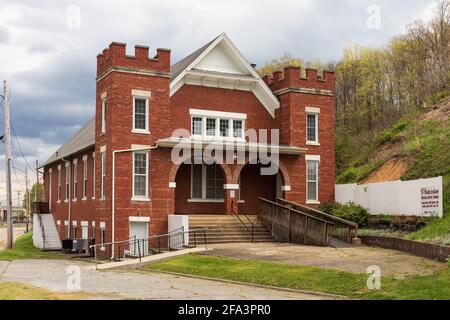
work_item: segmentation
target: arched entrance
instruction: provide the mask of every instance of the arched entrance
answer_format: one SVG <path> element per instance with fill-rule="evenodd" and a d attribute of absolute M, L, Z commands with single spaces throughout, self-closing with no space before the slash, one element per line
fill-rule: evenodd
<path fill-rule="evenodd" d="M 284 176 L 279 169 L 278 173 L 273 175 L 265 175 L 261 174 L 261 168 L 271 166 L 269 165 L 263 165 L 259 163 L 254 164 L 248 163 L 241 169 L 238 180 L 239 188 L 238 198 L 239 202 L 239 212 L 248 215 L 257 215 L 259 208 L 259 198 L 263 198 L 268 200 L 275 201 L 277 197 L 282 197 L 282 187 L 285 182 Z"/>
<path fill-rule="evenodd" d="M 226 209 L 224 185 L 227 183 L 227 174 L 223 165 L 214 163 L 212 164 L 199 164 L 191 162 L 190 164 L 181 164 L 178 169 L 175 178 L 176 185 L 175 194 L 175 214 L 226 214 Z"/>

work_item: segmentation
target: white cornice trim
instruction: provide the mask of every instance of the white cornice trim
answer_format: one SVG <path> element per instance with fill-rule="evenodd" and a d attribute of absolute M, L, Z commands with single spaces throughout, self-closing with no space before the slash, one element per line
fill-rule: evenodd
<path fill-rule="evenodd" d="M 232 89 L 236 89 L 252 91 L 274 119 L 275 115 L 275 110 L 280 107 L 279 101 L 267 86 L 258 74 L 228 37 L 224 32 L 205 50 L 182 72 L 174 79 L 170 82 L 170 96 L 173 96 L 186 82 L 185 80 L 188 74 L 191 76 L 200 77 L 200 82 L 198 85 L 203 85 L 202 75 L 205 78 L 216 79 L 217 84 L 220 84 L 221 79 L 229 79 L 235 81 L 235 88 L 229 88 Z M 241 65 L 248 72 L 249 76 L 229 75 L 225 75 L 220 73 L 216 74 L 207 72 L 203 73 L 198 71 L 192 72 L 191 71 L 209 52 L 222 42 L 225 43 L 228 48 L 234 55 L 236 59 Z M 244 89 L 240 84 L 241 81 L 250 83 L 248 89 Z M 196 85 L 196 82 L 191 84 Z"/>
<path fill-rule="evenodd" d="M 216 117 L 225 118 L 246 120 L 247 118 L 247 114 L 243 113 L 224 112 L 200 109 L 196 109 L 191 108 L 189 111 L 191 116 L 197 116 Z"/>

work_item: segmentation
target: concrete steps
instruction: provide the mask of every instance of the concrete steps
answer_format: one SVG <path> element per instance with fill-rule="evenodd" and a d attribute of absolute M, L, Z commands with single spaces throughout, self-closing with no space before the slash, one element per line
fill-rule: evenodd
<path fill-rule="evenodd" d="M 62 248 L 60 239 L 56 227 L 53 216 L 52 214 L 41 214 L 42 223 L 43 225 L 45 238 L 44 249 L 47 250 L 61 250 Z M 38 225 L 34 227 L 40 227 L 40 225 Z"/>
<path fill-rule="evenodd" d="M 224 215 L 189 215 L 189 226 L 190 230 L 206 228 L 206 237 L 207 243 L 222 243 L 245 242 L 251 242 L 252 240 L 251 234 L 236 217 Z M 270 242 L 274 240 L 271 234 L 263 224 L 259 222 L 257 216 L 249 216 L 250 221 L 253 223 L 253 242 Z M 196 240 L 198 244 L 203 242 L 203 234 L 196 234 Z M 252 224 L 242 215 L 241 219 L 248 227 L 250 229 Z M 190 243 L 194 242 L 194 235 L 190 233 Z"/>

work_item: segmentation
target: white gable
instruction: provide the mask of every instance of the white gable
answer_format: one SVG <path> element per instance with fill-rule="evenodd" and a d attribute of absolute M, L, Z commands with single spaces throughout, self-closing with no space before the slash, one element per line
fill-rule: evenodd
<path fill-rule="evenodd" d="M 231 54 L 225 51 L 225 50 L 220 44 L 211 50 L 199 63 L 194 66 L 193 69 L 226 73 L 237 74 L 249 74 L 234 58 L 234 62 Z"/>
<path fill-rule="evenodd" d="M 275 115 L 275 110 L 279 108 L 279 102 L 258 74 L 224 33 L 217 38 L 193 61 L 179 74 L 171 81 L 170 88 L 170 95 L 175 94 L 184 84 L 213 87 L 227 89 L 249 91 L 253 92 L 257 98 L 271 115 L 273 118 Z"/>

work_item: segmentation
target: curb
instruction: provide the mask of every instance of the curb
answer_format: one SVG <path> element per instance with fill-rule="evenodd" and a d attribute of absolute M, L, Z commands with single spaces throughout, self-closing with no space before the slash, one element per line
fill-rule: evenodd
<path fill-rule="evenodd" d="M 333 298 L 339 300 L 349 300 L 349 298 L 345 296 L 318 292 L 303 290 L 294 289 L 282 287 L 271 286 L 244 282 L 233 280 L 224 279 L 201 276 L 174 272 L 158 270 L 150 270 L 143 268 L 139 268 L 135 270 L 147 272 L 153 272 L 158 273 L 167 274 L 198 279 L 214 281 L 226 283 L 242 285 L 274 290 L 283 291 L 294 293 L 307 294 L 313 295 L 321 297 Z"/>

